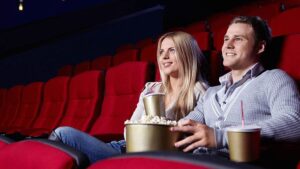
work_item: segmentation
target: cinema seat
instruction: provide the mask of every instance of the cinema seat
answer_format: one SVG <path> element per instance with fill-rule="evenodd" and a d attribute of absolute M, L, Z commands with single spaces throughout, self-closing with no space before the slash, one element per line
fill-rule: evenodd
<path fill-rule="evenodd" d="M 127 50 L 123 50 L 116 53 L 113 57 L 113 66 L 115 66 L 125 62 L 134 61 L 138 61 L 138 50 L 136 49 L 129 49 Z"/>
<path fill-rule="evenodd" d="M 151 152 L 149 153 L 133 153 L 125 154 L 118 156 L 102 160 L 90 166 L 88 169 L 100 169 L 117 168 L 128 169 L 136 168 L 141 169 L 172 169 L 170 168 L 179 169 L 260 169 L 262 168 L 247 164 L 231 162 L 231 161 L 223 157 L 206 155 L 194 155 L 185 153 L 165 152 Z"/>
<path fill-rule="evenodd" d="M 300 23 L 296 21 L 300 16 L 300 7 L 295 8 L 289 9 L 283 12 L 278 15 L 273 17 L 270 22 L 270 26 L 272 29 L 272 33 L 273 37 L 279 36 L 292 34 L 296 34 L 300 33 Z"/>
<path fill-rule="evenodd" d="M 62 67 L 58 70 L 58 71 L 57 75 L 60 76 L 72 76 L 73 74 L 73 69 L 74 69 L 73 65 L 66 65 Z"/>
<path fill-rule="evenodd" d="M 12 143 L 13 142 L 15 141 L 7 137 L 3 136 L 0 135 L 0 149 L 8 144 Z"/>
<path fill-rule="evenodd" d="M 64 114 L 64 113 L 66 106 L 67 101 L 68 91 L 69 82 L 70 78 L 66 76 L 57 76 L 47 81 L 44 86 L 42 104 L 40 110 L 39 116 L 37 118 L 34 122 L 33 126 L 30 127 L 19 131 L 22 135 L 27 136 L 36 137 L 45 136 L 49 134 L 55 127 L 57 127 Z"/>
<path fill-rule="evenodd" d="M 3 110 L 4 109 L 2 109 L 5 103 L 5 100 L 7 89 L 1 88 L 0 91 L 0 116 L 1 114 Z"/>
<path fill-rule="evenodd" d="M 79 168 L 76 163 L 73 157 L 67 153 L 56 148 L 39 141 L 25 140 L 27 141 L 21 141 L 13 143 L 6 145 L 0 149 L 0 168 L 11 169 L 21 169 L 19 168 L 26 169 L 74 169 Z"/>
<path fill-rule="evenodd" d="M 140 49 L 148 45 L 150 45 L 154 43 L 152 39 L 153 38 L 146 38 L 144 39 L 143 39 L 139 41 L 138 40 L 135 44 L 135 47 L 138 49 Z"/>
<path fill-rule="evenodd" d="M 44 83 L 42 82 L 32 82 L 24 87 L 23 89 L 20 106 L 16 114 L 13 118 L 14 119 L 11 123 L 11 125 L 4 130 L 6 134 L 10 134 L 18 132 L 21 129 L 30 127 L 33 123 L 37 116 L 39 112 L 39 108 L 41 104 L 42 91 Z"/>
<path fill-rule="evenodd" d="M 104 55 L 106 56 L 100 56 L 96 58 L 93 61 L 92 59 L 91 66 L 91 70 L 105 70 L 109 68 L 110 66 L 111 68 L 112 62 L 112 56 L 108 55 Z"/>
<path fill-rule="evenodd" d="M 7 129 L 11 124 L 11 123 L 16 115 L 20 105 L 21 101 L 22 91 L 24 86 L 22 85 L 17 85 L 8 89 L 5 99 L 5 104 L 3 108 L 3 112 L 1 112 L 0 125 L 0 131 Z"/>
<path fill-rule="evenodd" d="M 125 120 L 130 118 L 132 114 L 136 107 L 140 94 L 149 78 L 150 68 L 149 63 L 145 62 L 128 62 L 108 69 L 106 74 L 105 85 L 105 93 L 101 111 L 101 114 L 93 125 L 92 129 L 89 133 L 101 139 L 102 140 L 107 141 L 115 139 L 119 139 L 123 138 L 123 134 L 124 124 Z"/>
<path fill-rule="evenodd" d="M 59 126 L 70 126 L 83 131 L 88 131 L 90 128 L 93 121 L 99 114 L 103 97 L 104 79 L 104 73 L 101 71 L 87 71 L 72 77 L 69 87 L 69 93 L 66 111 L 65 114 L 60 123 Z"/>
<path fill-rule="evenodd" d="M 91 65 L 90 61 L 83 61 L 83 62 L 76 64 L 74 68 L 74 72 L 73 75 L 76 75 L 83 72 L 90 70 L 91 66 Z"/>

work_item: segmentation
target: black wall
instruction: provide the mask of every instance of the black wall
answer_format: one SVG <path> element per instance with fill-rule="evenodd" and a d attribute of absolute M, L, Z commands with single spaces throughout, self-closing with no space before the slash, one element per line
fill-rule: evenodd
<path fill-rule="evenodd" d="M 57 74 L 57 70 L 62 66 L 68 64 L 75 64 L 85 60 L 92 59 L 99 56 L 107 54 L 114 54 L 116 48 L 125 43 L 134 43 L 139 40 L 149 37 L 155 38 L 163 31 L 163 7 L 158 5 L 154 7 L 143 10 L 108 22 L 85 27 L 78 31 L 72 32 L 72 34 L 67 34 L 54 39 L 50 39 L 46 42 L 41 41 L 36 44 L 33 43 L 22 48 L 17 48 L 8 52 L 4 53 L 5 55 L 0 61 L 0 87 L 4 87 L 7 88 L 17 84 L 26 84 L 35 81 L 46 81 Z M 51 32 L 51 27 L 47 29 Z"/>

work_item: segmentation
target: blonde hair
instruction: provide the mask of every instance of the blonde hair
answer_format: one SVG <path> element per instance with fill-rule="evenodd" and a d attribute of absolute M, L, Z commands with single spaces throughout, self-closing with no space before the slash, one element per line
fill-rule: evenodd
<path fill-rule="evenodd" d="M 193 110 L 196 104 L 196 99 L 194 93 L 194 89 L 197 81 L 203 82 L 205 80 L 202 75 L 201 67 L 203 67 L 204 60 L 204 56 L 199 47 L 196 41 L 190 34 L 183 32 L 177 31 L 179 32 L 170 32 L 163 35 L 159 38 L 157 50 L 157 60 L 158 60 L 160 53 L 161 44 L 164 39 L 168 38 L 174 41 L 176 53 L 175 57 L 179 65 L 179 72 L 183 80 L 182 89 L 179 93 L 175 107 L 175 115 L 176 119 L 182 118 L 182 117 L 186 116 L 189 112 Z M 164 86 L 166 94 L 170 91 L 171 86 L 170 85 L 170 77 L 166 75 L 159 68 L 162 82 Z"/>

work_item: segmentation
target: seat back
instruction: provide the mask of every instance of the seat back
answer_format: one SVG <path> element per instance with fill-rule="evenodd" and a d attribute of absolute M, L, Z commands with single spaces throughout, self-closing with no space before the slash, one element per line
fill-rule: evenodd
<path fill-rule="evenodd" d="M 151 79 L 153 79 L 157 81 L 157 80 L 160 81 L 160 76 L 158 71 L 157 54 L 157 44 L 150 44 L 152 45 L 148 45 L 141 49 L 140 55 L 140 59 L 141 61 L 145 61 L 151 63 L 153 66 L 154 64 L 154 70 L 151 74 Z"/>
<path fill-rule="evenodd" d="M 191 34 L 193 34 L 197 32 L 203 32 L 207 31 L 208 27 L 207 23 L 204 21 L 197 21 L 199 22 L 195 22 L 185 27 L 183 31 L 187 32 Z"/>
<path fill-rule="evenodd" d="M 143 39 L 139 41 L 138 40 L 135 44 L 135 47 L 139 49 L 145 47 L 145 46 L 153 44 L 153 42 L 152 38 L 147 38 Z"/>
<path fill-rule="evenodd" d="M 96 70 L 109 69 L 107 68 L 111 67 L 112 63 L 112 56 L 108 55 L 104 56 L 101 56 L 94 59 L 91 63 L 91 70 Z"/>
<path fill-rule="evenodd" d="M 62 67 L 58 70 L 58 71 L 57 75 L 60 76 L 72 76 L 73 74 L 73 68 L 74 70 L 73 65 L 66 65 Z"/>
<path fill-rule="evenodd" d="M 0 155 L 0 168 L 15 169 L 19 168 L 26 169 L 46 169 L 44 168 L 51 169 L 72 169 L 76 168 L 76 163 L 72 157 L 66 153 L 56 148 L 49 146 L 37 141 L 28 140 L 26 141 L 21 141 L 14 143 L 8 144 L 1 148 Z"/>
<path fill-rule="evenodd" d="M 8 90 L 5 99 L 5 104 L 3 108 L 2 116 L 0 119 L 0 130 L 8 128 L 16 115 L 20 105 L 21 101 L 22 91 L 24 86 L 22 85 L 17 85 L 15 86 L 14 86 L 9 89 Z"/>
<path fill-rule="evenodd" d="M 34 82 L 27 85 L 23 88 L 22 97 L 20 107 L 18 110 L 17 115 L 14 119 L 15 119 L 12 123 L 10 127 L 12 129 L 29 128 L 33 123 L 39 112 L 39 108 L 41 104 L 41 99 L 43 86 L 44 82 Z"/>
<path fill-rule="evenodd" d="M 280 68 L 287 72 L 287 73 L 297 81 L 298 85 L 300 84 L 300 71 L 299 67 L 300 59 L 300 50 L 299 46 L 300 42 L 300 34 L 294 34 L 296 35 L 292 35 L 286 36 L 283 42 L 282 47 L 281 57 L 279 67 Z"/>
<path fill-rule="evenodd" d="M 130 49 L 122 51 L 116 53 L 113 58 L 113 66 L 115 66 L 125 62 L 133 61 L 137 61 L 138 59 L 138 50 L 136 49 Z"/>
<path fill-rule="evenodd" d="M 73 76 L 74 75 L 76 75 L 83 72 L 90 70 L 91 64 L 91 62 L 89 61 L 84 61 L 75 65 Z"/>
<path fill-rule="evenodd" d="M 194 32 L 196 33 L 192 33 L 193 38 L 194 37 L 198 44 L 201 50 L 201 51 L 205 52 L 203 51 L 207 51 L 211 50 L 211 40 L 210 33 L 208 32 Z"/>
<path fill-rule="evenodd" d="M 149 78 L 150 68 L 149 63 L 145 62 L 128 62 L 108 69 L 106 76 L 105 85 L 105 94 L 103 103 L 101 111 L 101 114 L 94 124 L 89 134 L 100 136 L 104 140 L 110 140 L 115 138 L 115 135 L 118 139 L 123 135 L 124 121 L 130 118 L 132 114 L 136 107 L 138 100 L 140 94 L 145 84 Z"/>
<path fill-rule="evenodd" d="M 78 129 L 84 131 L 89 131 L 91 124 L 95 118 L 95 117 L 99 115 L 101 105 L 103 96 L 104 80 L 104 73 L 101 71 L 88 71 L 77 75 L 72 78 L 70 82 L 69 89 L 69 93 L 67 107 L 66 112 L 59 126 L 70 126 Z"/>
<path fill-rule="evenodd" d="M 43 95 L 43 101 L 38 118 L 36 119 L 32 128 L 33 129 L 44 129 L 50 132 L 53 129 L 58 126 L 58 125 L 64 114 L 65 109 L 67 101 L 68 90 L 69 80 L 70 78 L 66 76 L 58 76 L 49 80 L 45 83 Z"/>
<path fill-rule="evenodd" d="M 287 10 L 272 18 L 270 22 L 270 26 L 272 29 L 272 33 L 273 37 L 285 35 L 300 33 L 300 23 L 295 21 L 300 17 L 300 7 L 296 8 L 295 8 Z"/>
<path fill-rule="evenodd" d="M 0 116 L 2 116 L 3 110 L 3 108 L 5 104 L 5 100 L 7 89 L 3 89 L 5 88 L 1 89 L 0 90 Z"/>

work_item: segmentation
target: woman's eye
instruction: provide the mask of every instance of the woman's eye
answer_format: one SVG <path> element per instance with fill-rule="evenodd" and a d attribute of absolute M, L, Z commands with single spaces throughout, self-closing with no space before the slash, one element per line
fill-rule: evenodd
<path fill-rule="evenodd" d="M 159 53 L 159 55 L 162 55 L 163 51 L 164 50 L 160 50 Z"/>
<path fill-rule="evenodd" d="M 175 48 L 170 48 L 169 51 L 171 53 L 175 53 L 176 52 Z"/>

